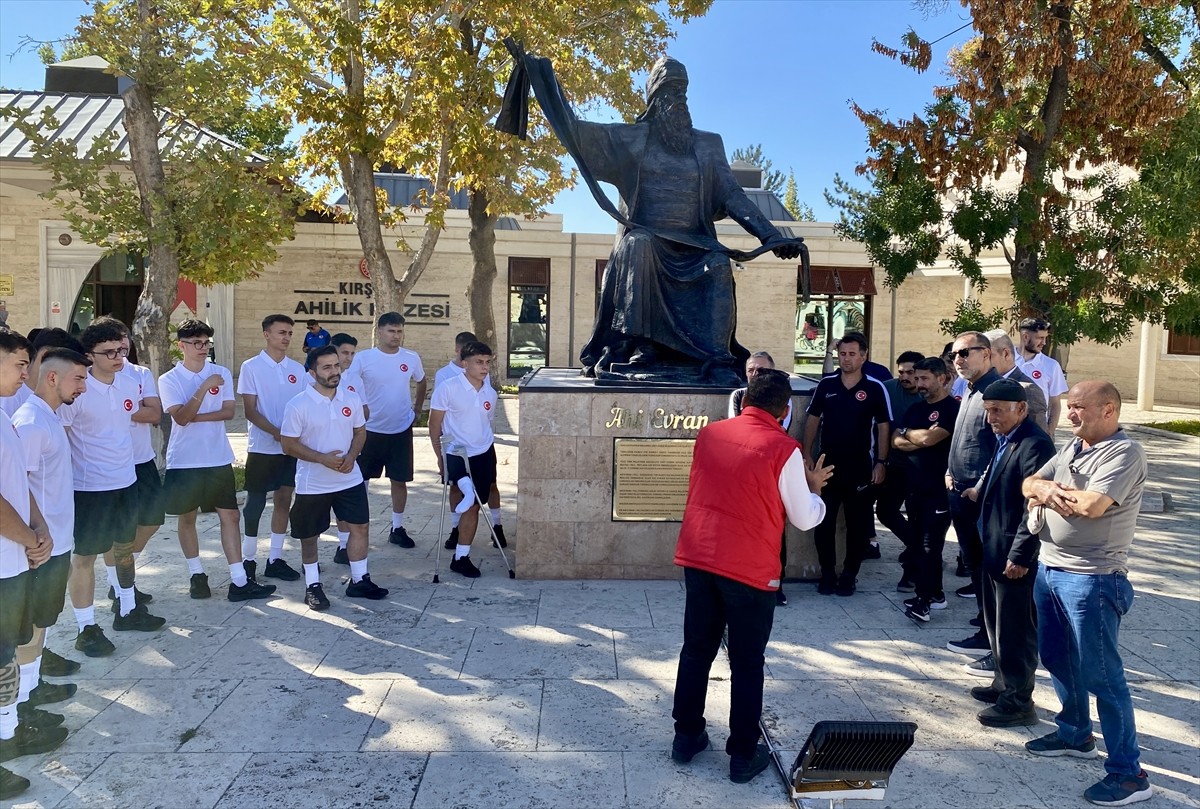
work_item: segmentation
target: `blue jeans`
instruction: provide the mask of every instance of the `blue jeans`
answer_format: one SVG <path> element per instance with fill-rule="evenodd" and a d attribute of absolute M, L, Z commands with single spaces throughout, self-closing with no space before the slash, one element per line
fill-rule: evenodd
<path fill-rule="evenodd" d="M 1141 771 L 1133 707 L 1118 646 L 1118 636 L 1121 619 L 1133 603 L 1133 589 L 1124 573 L 1090 575 L 1069 572 L 1040 566 L 1035 584 L 1034 597 L 1038 618 L 1038 642 L 1040 655 L 1063 707 L 1056 719 L 1060 738 L 1068 744 L 1079 745 L 1092 735 L 1089 707 L 1089 692 L 1096 695 L 1098 713 L 1108 755 L 1105 765 L 1107 772 L 1134 776 Z"/>

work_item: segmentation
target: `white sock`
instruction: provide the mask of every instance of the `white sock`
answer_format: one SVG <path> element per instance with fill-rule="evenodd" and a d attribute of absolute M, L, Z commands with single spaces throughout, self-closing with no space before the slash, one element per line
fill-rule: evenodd
<path fill-rule="evenodd" d="M 491 519 L 493 526 L 497 526 L 501 525 L 501 508 L 490 508 L 489 510 Z"/>
<path fill-rule="evenodd" d="M 254 560 L 257 549 L 257 537 L 243 536 L 242 545 L 242 555 L 244 560 L 249 561 Z"/>
<path fill-rule="evenodd" d="M 114 566 L 106 566 L 107 579 L 110 586 L 115 590 L 120 588 L 119 581 L 117 575 L 117 568 Z"/>
<path fill-rule="evenodd" d="M 451 528 L 458 528 L 460 523 L 461 515 L 457 511 L 453 511 L 451 517 Z"/>
<path fill-rule="evenodd" d="M 15 700 L 12 704 L 0 706 L 0 739 L 8 740 L 14 737 L 18 722 L 17 709 Z"/>
<path fill-rule="evenodd" d="M 96 624 L 95 615 L 95 610 L 94 605 L 83 608 L 74 608 L 73 611 L 75 615 L 80 632 L 81 632 L 88 626 Z"/>
<path fill-rule="evenodd" d="M 232 583 L 236 586 L 243 587 L 247 585 L 248 581 L 245 569 L 242 563 L 229 564 L 229 569 Z"/>
<path fill-rule="evenodd" d="M 135 587 L 128 588 L 118 588 L 118 593 L 120 600 L 120 615 L 123 617 L 128 615 L 136 607 L 135 596 Z"/>
<path fill-rule="evenodd" d="M 343 549 L 347 548 L 348 544 L 349 536 L 349 532 L 338 531 L 338 543 L 339 549 Z"/>
<path fill-rule="evenodd" d="M 403 526 L 403 512 L 392 511 L 392 526 L 393 530 L 399 528 Z"/>
<path fill-rule="evenodd" d="M 464 477 L 457 480 L 456 484 L 464 496 L 461 502 L 455 507 L 455 511 L 461 514 L 467 512 L 471 507 L 475 505 L 475 490 L 472 482 L 469 477 Z"/>
<path fill-rule="evenodd" d="M 350 560 L 351 575 L 351 580 L 354 582 L 359 582 L 367 573 L 367 561 L 365 558 L 357 561 Z"/>
<path fill-rule="evenodd" d="M 320 583 L 319 567 L 318 563 L 303 563 L 303 569 L 306 586 Z"/>
<path fill-rule="evenodd" d="M 471 545 L 456 544 L 455 559 L 465 558 L 470 555 Z"/>
<path fill-rule="evenodd" d="M 268 562 L 281 558 L 286 537 L 286 533 L 278 533 L 272 532 L 270 540 L 270 549 L 268 557 Z"/>
<path fill-rule="evenodd" d="M 43 655 L 39 650 L 38 657 L 33 661 L 35 684 L 40 681 Z M 45 646 L 45 633 L 43 633 L 42 649 L 44 650 Z"/>
<path fill-rule="evenodd" d="M 19 680 L 17 702 L 19 704 L 25 703 L 29 698 L 30 691 L 37 686 L 38 680 L 38 675 L 33 662 L 19 665 Z"/>
<path fill-rule="evenodd" d="M 204 574 L 204 569 L 199 556 L 191 558 L 186 558 L 185 560 L 188 566 L 189 574 Z"/>

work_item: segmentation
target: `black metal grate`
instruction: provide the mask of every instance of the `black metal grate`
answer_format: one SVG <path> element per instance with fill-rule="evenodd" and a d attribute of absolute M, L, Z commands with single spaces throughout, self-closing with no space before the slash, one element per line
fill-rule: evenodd
<path fill-rule="evenodd" d="M 885 781 L 903 755 L 913 745 L 917 724 L 909 722 L 820 721 L 814 726 L 792 768 L 792 782 L 858 781 Z"/>

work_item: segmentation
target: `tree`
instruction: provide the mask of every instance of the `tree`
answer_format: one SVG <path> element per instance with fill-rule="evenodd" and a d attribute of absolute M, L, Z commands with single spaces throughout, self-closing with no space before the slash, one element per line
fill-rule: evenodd
<path fill-rule="evenodd" d="M 789 168 L 783 204 L 796 221 L 814 221 L 815 215 L 812 208 L 808 204 L 798 201 L 798 190 L 793 171 Z"/>
<path fill-rule="evenodd" d="M 1144 252 L 1129 249 L 1151 235 L 1144 223 L 1129 215 L 1114 221 L 1118 208 L 1105 202 L 1130 183 L 1155 149 L 1162 148 L 1185 115 L 1196 77 L 1198 20 L 1195 5 L 1158 0 L 1049 0 L 963 0 L 971 15 L 975 36 L 949 56 L 948 85 L 938 88 L 923 113 L 906 120 L 887 120 L 882 113 L 851 106 L 867 129 L 870 155 L 857 171 L 869 179 L 870 190 L 857 190 L 838 176 L 826 199 L 841 209 L 840 233 L 863 241 L 893 286 L 944 254 L 979 290 L 985 285 L 979 258 L 983 250 L 1002 250 L 1010 266 L 1014 295 L 1013 315 L 1043 315 L 1054 323 L 1056 339 L 1068 344 L 1084 337 L 1116 345 L 1128 336 L 1137 319 L 1162 319 L 1189 297 L 1190 280 L 1157 257 L 1179 254 L 1192 235 L 1161 229 Z M 931 45 L 910 29 L 899 49 L 876 42 L 873 49 L 920 72 L 929 68 Z M 1175 214 L 1160 210 L 1164 222 Z"/>
<path fill-rule="evenodd" d="M 197 15 L 193 4 L 178 0 L 98 0 L 79 23 L 74 39 L 79 51 L 104 58 L 114 72 L 133 81 L 122 95 L 128 154 L 124 154 L 114 133 L 99 136 L 82 155 L 72 140 L 47 138 L 59 125 L 49 110 L 40 121 L 18 118 L 16 124 L 33 143 L 38 162 L 50 172 L 53 182 L 48 195 L 62 210 L 64 216 L 86 240 L 111 252 L 135 252 L 147 257 L 145 277 L 131 330 L 140 355 L 157 373 L 170 366 L 168 322 L 180 274 L 202 285 L 234 282 L 257 274 L 277 258 L 274 246 L 293 233 L 296 204 L 277 169 L 238 144 L 209 137 L 194 137 L 196 125 L 249 103 L 250 90 L 236 65 L 211 44 L 220 36 L 210 18 Z M 208 4 L 215 10 L 223 0 Z"/>
<path fill-rule="evenodd" d="M 763 174 L 763 189 L 777 195 L 783 189 L 785 180 L 782 171 L 774 169 L 772 161 L 764 156 L 761 144 L 752 144 L 746 147 L 734 149 L 730 156 L 730 162 L 740 160 L 760 168 Z"/>

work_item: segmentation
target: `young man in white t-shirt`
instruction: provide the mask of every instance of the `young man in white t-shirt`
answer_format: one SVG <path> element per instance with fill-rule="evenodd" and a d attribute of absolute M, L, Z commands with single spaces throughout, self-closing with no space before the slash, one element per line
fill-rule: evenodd
<path fill-rule="evenodd" d="M 36 568 L 50 558 L 53 544 L 48 527 L 29 489 L 27 459 L 20 439 L 7 414 L 0 411 L 0 761 L 56 749 L 68 734 L 64 727 L 40 727 L 28 722 L 20 722 L 17 705 L 20 675 L 15 656 L 17 647 L 28 642 L 33 635 L 29 594 L 32 579 L 31 568 Z M 0 396 L 13 396 L 26 380 L 32 351 L 27 339 L 6 329 L 0 329 Z M 28 786 L 28 782 L 0 767 L 0 785 L 14 795 Z"/>
<path fill-rule="evenodd" d="M 293 333 L 294 321 L 285 314 L 271 314 L 262 321 L 265 349 L 242 364 L 238 381 L 238 393 L 242 395 L 249 436 L 246 464 L 246 499 L 243 509 L 244 533 L 242 540 L 242 556 L 253 577 L 260 519 L 265 507 L 267 493 L 274 492 L 269 555 L 263 576 L 289 581 L 296 581 L 301 575 L 282 558 L 295 480 L 296 461 L 284 453 L 279 440 L 279 430 L 286 404 L 308 386 L 309 380 L 301 364 L 286 355 Z"/>
<path fill-rule="evenodd" d="M 459 332 L 455 337 L 454 357 L 435 374 L 435 387 L 451 379 L 464 374 L 464 368 L 461 353 L 464 346 L 478 340 L 472 331 Z M 507 541 L 502 524 L 501 501 L 498 487 L 494 482 L 488 495 L 488 504 L 490 515 L 500 547 L 507 547 Z M 460 515 L 457 510 L 452 510 L 451 519 L 451 532 L 444 544 L 445 549 L 452 550 L 458 545 Z M 485 380 L 485 384 L 491 386 L 490 374 Z M 452 498 L 457 500 L 461 493 L 455 493 Z"/>
<path fill-rule="evenodd" d="M 234 602 L 270 597 L 276 589 L 274 585 L 259 585 L 242 562 L 232 449 L 227 437 L 225 423 L 234 416 L 233 378 L 228 369 L 208 361 L 208 351 L 212 344 L 213 329 L 200 320 L 186 320 L 176 329 L 184 359 L 160 377 L 159 388 L 164 410 L 172 416 L 173 424 L 167 448 L 164 488 L 165 512 L 178 516 L 178 537 L 190 574 L 189 590 L 191 598 L 202 599 L 212 596 L 207 575 L 200 560 L 196 520 L 198 510 L 216 511 L 220 522 L 221 541 L 231 577 L 227 598 Z"/>
<path fill-rule="evenodd" d="M 1017 366 L 1038 385 L 1042 388 L 1047 404 L 1047 422 L 1051 439 L 1058 425 L 1061 413 L 1061 396 L 1069 390 L 1065 375 L 1060 364 L 1044 352 L 1050 326 L 1048 322 L 1039 318 L 1025 318 L 1019 324 L 1020 348 L 1015 357 Z"/>
<path fill-rule="evenodd" d="M 459 537 L 450 569 L 468 578 L 478 578 L 481 572 L 472 564 L 469 556 L 479 517 L 479 506 L 475 496 L 476 490 L 489 492 L 496 479 L 496 458 L 492 426 L 497 400 L 496 391 L 486 382 L 492 350 L 481 342 L 470 342 L 460 351 L 465 374 L 450 379 L 436 388 L 431 402 L 429 433 L 442 478 L 455 484 L 450 498 L 461 513 Z M 467 509 L 460 507 L 469 502 Z"/>
<path fill-rule="evenodd" d="M 133 554 L 138 508 L 131 419 L 141 393 L 133 377 L 120 373 L 128 353 L 123 344 L 124 326 L 110 319 L 102 319 L 85 328 L 79 340 L 91 364 L 86 389 L 73 403 L 61 405 L 57 412 L 68 433 L 71 447 L 75 495 L 75 544 L 69 590 L 80 632 L 75 648 L 91 658 L 109 655 L 116 649 L 95 622 L 95 558 L 112 551 L 118 582 L 119 610 L 112 623 L 115 631 L 157 631 L 166 620 L 150 614 L 145 604 L 135 604 L 135 568 Z"/>
<path fill-rule="evenodd" d="M 52 348 L 39 351 L 37 357 L 38 377 L 35 392 L 14 414 L 13 422 L 26 454 L 30 492 L 46 523 L 52 542 L 51 557 L 31 571 L 29 603 L 33 632 L 30 641 L 17 649 L 17 659 L 21 672 L 18 714 L 22 720 L 44 727 L 62 724 L 63 716 L 43 711 L 36 706 L 62 701 L 74 695 L 77 686 L 69 683 L 44 683 L 40 677 L 59 669 L 43 670 L 46 629 L 54 625 L 64 606 L 74 544 L 74 519 L 73 474 L 70 444 L 56 411 L 64 404 L 70 404 L 86 389 L 88 360 L 82 355 L 69 349 Z M 64 660 L 77 670 L 80 664 Z"/>
<path fill-rule="evenodd" d="M 362 397 L 362 383 L 351 369 L 357 351 L 358 339 L 342 331 L 332 336 L 330 343 L 337 351 L 338 362 L 341 373 L 339 388 Z M 342 520 L 337 520 L 338 547 L 333 560 L 335 564 L 348 565 L 349 561 L 347 548 L 349 540 L 349 524 Z M 365 418 L 369 419 L 369 410 L 364 402 L 363 409 Z M 315 384 L 310 375 L 310 381 Z"/>
<path fill-rule="evenodd" d="M 301 541 L 303 567 L 306 584 L 306 604 L 313 610 L 326 610 L 330 604 L 321 584 L 317 552 L 317 538 L 330 526 L 330 510 L 349 528 L 348 555 L 352 578 L 346 589 L 347 597 L 379 600 L 389 592 L 371 582 L 367 564 L 369 513 L 366 485 L 356 461 L 366 439 L 365 422 L 361 401 L 356 394 L 339 388 L 341 373 L 337 349 L 331 345 L 310 349 L 306 363 L 315 384 L 289 402 L 285 409 L 281 437 L 284 450 L 297 459 L 296 498 L 290 515 L 293 536 Z"/>
<path fill-rule="evenodd" d="M 360 379 L 363 390 L 362 398 L 369 411 L 366 440 L 359 462 L 364 478 L 375 479 L 386 473 L 391 482 L 392 524 L 389 542 L 405 548 L 416 547 L 402 524 L 407 500 L 407 482 L 413 479 L 412 427 L 423 406 L 427 388 L 427 382 L 419 355 L 402 347 L 404 336 L 404 317 L 396 312 L 386 312 L 378 318 L 376 332 L 377 346 L 357 353 L 350 371 Z M 415 395 L 409 391 L 415 382 Z"/>

